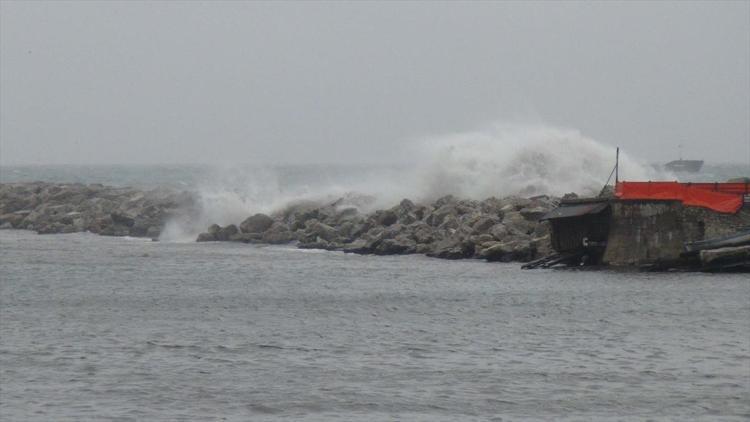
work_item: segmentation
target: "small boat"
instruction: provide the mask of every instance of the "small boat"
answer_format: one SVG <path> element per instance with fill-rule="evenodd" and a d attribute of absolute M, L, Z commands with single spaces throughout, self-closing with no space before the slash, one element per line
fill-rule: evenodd
<path fill-rule="evenodd" d="M 704 160 L 687 160 L 679 159 L 681 160 L 676 160 L 666 163 L 664 167 L 668 170 L 675 172 L 682 173 L 696 173 L 700 171 L 704 163 Z"/>
<path fill-rule="evenodd" d="M 725 271 L 750 272 L 750 229 L 745 229 L 730 235 L 706 240 L 688 243 L 684 244 L 685 250 L 684 257 L 688 258 L 692 256 L 698 259 L 700 271 L 717 272 Z"/>
<path fill-rule="evenodd" d="M 704 250 L 716 249 L 720 248 L 750 245 L 750 228 L 738 231 L 735 233 L 728 235 L 704 240 L 686 243 L 684 246 L 686 253 L 695 253 Z"/>

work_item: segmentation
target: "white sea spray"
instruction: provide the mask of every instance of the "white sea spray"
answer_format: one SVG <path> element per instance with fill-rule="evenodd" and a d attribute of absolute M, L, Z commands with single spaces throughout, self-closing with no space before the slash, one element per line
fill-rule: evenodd
<path fill-rule="evenodd" d="M 475 131 L 427 137 L 406 141 L 398 154 L 402 157 L 398 164 L 360 166 L 356 165 L 280 167 L 232 165 L 212 168 L 196 186 L 200 215 L 188 223 L 174 220 L 167 222 L 161 240 L 185 241 L 192 240 L 210 224 L 237 224 L 253 213 L 271 213 L 298 201 L 310 201 L 322 204 L 343 197 L 356 198 L 366 196 L 372 200 L 352 201 L 363 213 L 390 206 L 405 198 L 421 201 L 431 201 L 447 194 L 478 200 L 493 196 L 500 197 L 511 195 L 562 195 L 569 192 L 592 196 L 602 189 L 615 164 L 615 147 L 582 135 L 578 130 L 541 125 L 497 124 Z M 620 176 L 630 180 L 647 180 L 665 177 L 643 162 L 623 152 L 620 156 Z"/>

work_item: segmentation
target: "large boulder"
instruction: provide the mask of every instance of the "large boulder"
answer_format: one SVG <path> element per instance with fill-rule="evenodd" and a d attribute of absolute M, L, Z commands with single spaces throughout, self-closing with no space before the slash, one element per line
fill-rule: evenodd
<path fill-rule="evenodd" d="M 392 239 L 384 239 L 378 243 L 376 247 L 373 249 L 373 253 L 380 255 L 387 255 L 410 254 L 415 252 L 417 247 L 416 242 L 405 236 L 399 236 Z"/>
<path fill-rule="evenodd" d="M 474 253 L 474 245 L 461 239 L 453 237 L 449 237 L 435 243 L 432 248 L 431 252 L 427 253 L 428 256 L 433 257 L 447 259 L 459 259 L 472 257 Z"/>
<path fill-rule="evenodd" d="M 264 243 L 275 244 L 283 244 L 288 243 L 296 239 L 294 235 L 285 224 L 279 222 L 275 222 L 267 231 L 263 233 L 262 240 Z"/>
<path fill-rule="evenodd" d="M 435 208 L 439 208 L 445 205 L 450 204 L 454 204 L 459 201 L 452 195 L 447 195 L 440 198 L 435 201 L 434 206 Z"/>
<path fill-rule="evenodd" d="M 215 234 L 205 232 L 199 234 L 196 240 L 197 242 L 201 242 L 216 241 L 216 239 Z"/>
<path fill-rule="evenodd" d="M 446 219 L 451 218 L 455 219 L 459 214 L 457 209 L 455 203 L 447 203 L 437 208 L 428 215 L 425 219 L 426 223 L 434 227 L 438 227 L 442 225 Z"/>
<path fill-rule="evenodd" d="M 496 240 L 501 241 L 505 239 L 512 234 L 506 225 L 502 223 L 498 223 L 491 227 L 488 231 L 489 234 L 493 236 Z"/>
<path fill-rule="evenodd" d="M 390 210 L 380 210 L 375 213 L 374 218 L 377 223 L 382 226 L 389 226 L 398 222 L 398 215 L 394 211 Z"/>
<path fill-rule="evenodd" d="M 501 200 L 502 206 L 500 211 L 504 212 L 513 211 L 518 211 L 529 206 L 533 203 L 530 199 L 516 196 L 509 196 Z"/>
<path fill-rule="evenodd" d="M 243 233 L 263 233 L 273 225 L 274 221 L 272 218 L 265 214 L 258 213 L 244 220 L 240 225 L 240 231 Z"/>
<path fill-rule="evenodd" d="M 494 216 L 488 216 L 482 215 L 474 221 L 471 227 L 474 234 L 482 234 L 486 233 L 494 226 L 500 221 Z"/>
<path fill-rule="evenodd" d="M 366 254 L 371 253 L 372 249 L 368 247 L 368 241 L 364 239 L 357 239 L 343 246 L 343 251 L 347 253 Z"/>
<path fill-rule="evenodd" d="M 8 228 L 12 228 L 19 227 L 21 223 L 28 214 L 28 213 L 23 214 L 24 210 L 4 214 L 0 216 L 0 224 L 4 225 Z"/>
<path fill-rule="evenodd" d="M 114 212 L 110 214 L 111 221 L 116 225 L 119 225 L 128 227 L 132 227 L 135 223 L 135 219 L 130 216 L 120 213 Z"/>
<path fill-rule="evenodd" d="M 422 218 L 424 212 L 418 207 L 409 199 L 403 199 L 398 206 L 392 208 L 391 211 L 396 215 L 398 223 L 405 225 L 409 225 Z"/>
<path fill-rule="evenodd" d="M 428 224 L 420 221 L 421 222 L 414 223 L 410 228 L 413 237 L 415 241 L 419 244 L 427 244 L 432 243 L 435 239 L 435 229 Z"/>
<path fill-rule="evenodd" d="M 481 249 L 477 250 L 476 256 L 490 261 L 499 261 L 503 262 L 518 261 L 526 262 L 535 258 L 536 254 L 536 248 L 535 244 L 527 239 L 514 239 L 504 242 L 488 242 L 483 244 Z"/>
<path fill-rule="evenodd" d="M 548 208 L 541 206 L 532 206 L 528 207 L 522 208 L 519 212 L 525 219 L 532 222 L 536 222 L 550 210 Z"/>
<path fill-rule="evenodd" d="M 259 233 L 243 233 L 241 232 L 234 235 L 230 236 L 229 240 L 234 242 L 253 243 L 261 243 L 263 234 Z"/>
<path fill-rule="evenodd" d="M 235 224 L 231 224 L 223 228 L 220 228 L 215 234 L 216 240 L 221 241 L 227 241 L 231 239 L 231 237 L 239 233 L 239 230 Z"/>
<path fill-rule="evenodd" d="M 503 224 L 512 232 L 519 233 L 528 234 L 532 233 L 538 223 L 529 220 L 523 217 L 519 211 L 511 211 L 506 213 L 503 220 Z"/>
<path fill-rule="evenodd" d="M 336 210 L 335 214 L 331 220 L 337 224 L 342 224 L 346 222 L 361 220 L 358 209 L 353 207 L 344 207 Z"/>
<path fill-rule="evenodd" d="M 339 236 L 337 229 L 331 226 L 321 222 L 315 219 L 307 221 L 306 226 L 305 233 L 308 238 L 320 238 L 328 242 L 334 241 L 338 240 Z"/>
<path fill-rule="evenodd" d="M 303 249 L 316 249 L 331 250 L 331 244 L 323 239 L 318 238 L 317 240 L 306 242 L 302 242 L 297 245 L 298 248 Z"/>

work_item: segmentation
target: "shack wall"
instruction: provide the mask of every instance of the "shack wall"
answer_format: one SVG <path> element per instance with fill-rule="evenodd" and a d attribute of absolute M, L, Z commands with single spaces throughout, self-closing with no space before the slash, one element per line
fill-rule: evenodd
<path fill-rule="evenodd" d="M 603 258 L 603 263 L 615 266 L 623 266 L 674 262 L 679 260 L 685 243 L 730 234 L 744 227 L 750 226 L 750 210 L 747 205 L 736 214 L 724 214 L 698 207 L 684 206 L 680 201 L 632 201 L 613 201 L 608 242 Z"/>

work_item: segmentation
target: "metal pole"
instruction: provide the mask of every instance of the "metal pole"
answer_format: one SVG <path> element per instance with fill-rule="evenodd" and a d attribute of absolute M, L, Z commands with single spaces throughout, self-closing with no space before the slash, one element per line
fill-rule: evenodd
<path fill-rule="evenodd" d="M 616 152 L 616 161 L 615 172 L 616 180 L 615 187 L 619 181 L 619 147 L 617 147 Z"/>

